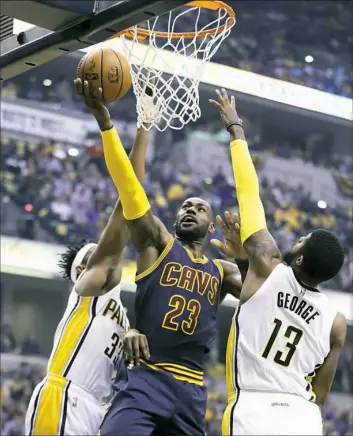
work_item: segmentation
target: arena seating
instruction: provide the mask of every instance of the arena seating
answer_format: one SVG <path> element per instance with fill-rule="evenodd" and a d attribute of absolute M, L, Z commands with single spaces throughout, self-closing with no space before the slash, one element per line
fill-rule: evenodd
<path fill-rule="evenodd" d="M 352 12 L 344 1 L 313 2 L 307 1 L 288 2 L 267 0 L 262 2 L 245 1 L 234 4 L 237 20 L 231 38 L 226 39 L 214 57 L 213 61 L 263 75 L 280 79 L 352 98 L 352 79 L 351 56 L 353 41 L 353 33 L 347 34 L 352 16 Z M 180 23 L 180 29 L 184 30 L 186 26 L 194 27 L 192 21 L 185 23 Z M 206 24 L 212 13 L 205 15 Z M 189 18 L 187 14 L 185 19 Z"/>
<path fill-rule="evenodd" d="M 108 175 L 106 170 L 99 137 L 87 140 L 91 146 L 78 149 L 51 142 L 43 143 L 35 143 L 3 137 L 1 141 L 3 154 L 1 173 L 2 181 L 2 201 L 16 204 L 20 213 L 18 225 L 14 224 L 13 213 L 6 213 L 10 208 L 3 208 L 2 230 L 5 234 L 16 235 L 32 239 L 47 240 L 64 244 L 80 241 L 85 238 L 96 240 L 104 227 L 117 197 L 116 191 Z M 339 277 L 326 284 L 331 288 L 351 291 L 352 243 L 352 235 L 349 230 L 350 216 L 346 209 L 332 208 L 320 209 L 302 190 L 294 189 L 282 182 L 270 185 L 265 178 L 261 183 L 263 200 L 268 217 L 269 227 L 283 251 L 288 250 L 295 239 L 315 227 L 324 227 L 335 231 L 346 246 L 347 254 L 346 263 Z M 189 195 L 198 195 L 208 200 L 218 214 L 228 210 L 236 210 L 237 206 L 234 188 L 231 182 L 220 172 L 211 177 L 201 178 L 191 172 L 187 165 L 165 160 L 165 154 L 168 150 L 165 145 L 162 155 L 157 153 L 153 161 L 148 165 L 145 187 L 155 212 L 166 224 L 168 228 L 172 230 L 176 212 L 182 199 Z M 132 139 L 129 135 L 123 138 L 124 143 L 132 144 Z M 127 255 L 134 260 L 134 251 L 129 248 Z M 293 152 L 284 155 L 291 159 Z M 350 166 L 345 169 L 350 173 Z M 313 159 L 316 155 L 314 150 Z"/>
<path fill-rule="evenodd" d="M 352 81 L 351 54 L 353 50 L 353 35 L 345 30 L 351 28 L 352 12 L 350 4 L 341 0 L 324 2 L 302 1 L 290 2 L 264 0 L 260 2 L 243 1 L 236 4 L 237 22 L 230 38 L 226 39 L 212 60 L 218 63 L 314 88 L 327 92 L 352 98 L 353 94 Z M 13 82 L 14 91 L 21 96 L 37 100 L 43 93 L 39 86 L 25 87 L 16 90 L 20 79 L 15 78 Z M 194 24 L 187 14 L 175 30 L 182 31 L 188 28 L 193 30 Z M 69 88 L 66 80 L 62 78 L 60 87 L 62 98 L 72 92 Z M 203 16 L 205 25 L 210 20 L 212 12 L 208 12 Z M 53 101 L 55 97 L 51 94 L 46 96 L 46 101 Z"/>

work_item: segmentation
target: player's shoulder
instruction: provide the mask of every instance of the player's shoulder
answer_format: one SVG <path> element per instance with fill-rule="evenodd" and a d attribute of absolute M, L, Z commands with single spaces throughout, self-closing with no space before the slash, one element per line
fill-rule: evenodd
<path fill-rule="evenodd" d="M 116 285 L 111 289 L 107 292 L 103 294 L 98 297 L 98 301 L 105 301 L 111 299 L 113 299 L 120 303 L 121 301 L 121 292 L 122 286 L 121 288 L 121 283 L 120 283 Z"/>

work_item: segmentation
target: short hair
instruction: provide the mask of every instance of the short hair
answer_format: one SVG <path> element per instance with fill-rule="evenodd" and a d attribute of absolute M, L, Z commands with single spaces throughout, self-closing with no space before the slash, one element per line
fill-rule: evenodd
<path fill-rule="evenodd" d="M 324 282 L 334 277 L 339 271 L 343 265 L 345 256 L 343 247 L 336 236 L 330 231 L 323 229 L 315 229 L 312 233 L 310 237 L 303 248 L 303 261 L 301 268 L 305 275 L 319 282 Z"/>
<path fill-rule="evenodd" d="M 67 249 L 64 253 L 60 254 L 60 259 L 58 263 L 58 267 L 59 266 L 61 270 L 61 274 L 63 278 L 68 280 L 71 281 L 71 268 L 77 254 L 83 247 L 91 242 L 92 241 L 84 240 L 81 243 L 73 245 L 69 245 L 68 244 Z"/>

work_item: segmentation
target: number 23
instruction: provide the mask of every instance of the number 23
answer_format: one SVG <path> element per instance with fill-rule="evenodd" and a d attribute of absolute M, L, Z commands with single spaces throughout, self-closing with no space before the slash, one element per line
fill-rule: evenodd
<path fill-rule="evenodd" d="M 199 315 L 201 311 L 201 305 L 198 300 L 192 299 L 187 302 L 183 296 L 179 295 L 173 295 L 169 301 L 169 306 L 173 307 L 173 309 L 166 313 L 161 327 L 171 330 L 177 331 L 180 323 L 174 320 L 178 317 L 181 316 L 185 309 L 190 312 L 189 315 L 188 320 L 183 320 L 181 323 L 181 329 L 185 334 L 190 335 L 194 333 L 198 320 Z"/>

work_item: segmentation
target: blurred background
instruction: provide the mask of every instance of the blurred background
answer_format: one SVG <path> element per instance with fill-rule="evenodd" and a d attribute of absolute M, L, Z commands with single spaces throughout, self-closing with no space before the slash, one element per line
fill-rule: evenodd
<path fill-rule="evenodd" d="M 346 261 L 339 276 L 322 286 L 334 303 L 352 320 L 353 234 L 352 229 L 353 181 L 352 126 L 347 116 L 340 116 L 339 108 L 352 104 L 353 3 L 348 1 L 264 1 L 232 1 L 237 13 L 237 22 L 231 35 L 220 48 L 212 61 L 218 64 L 220 75 L 224 66 L 233 67 L 235 76 L 254 85 L 254 92 L 237 92 L 238 110 L 244 121 L 245 129 L 260 179 L 262 196 L 270 229 L 283 252 L 289 249 L 295 239 L 316 227 L 324 227 L 336 233 L 346 248 Z M 60 278 L 56 262 L 65 245 L 78 242 L 85 238 L 96 241 L 105 226 L 118 195 L 106 170 L 99 132 L 95 122 L 77 97 L 72 83 L 80 55 L 60 58 L 2 84 L 1 95 L 1 330 L 1 435 L 23 435 L 24 414 L 34 386 L 43 376 L 55 329 L 66 305 L 70 286 Z M 198 122 L 188 124 L 182 131 L 151 132 L 145 186 L 155 212 L 171 230 L 180 202 L 189 195 L 204 197 L 218 213 L 238 210 L 228 150 L 229 139 L 208 99 L 214 94 L 214 87 L 202 82 L 200 89 L 202 116 Z M 353 435 L 353 328 L 350 324 L 345 348 L 342 354 L 331 394 L 326 406 L 324 427 L 326 435 Z M 221 416 L 226 404 L 224 365 L 227 336 L 236 301 L 230 299 L 220 308 L 217 340 L 210 356 L 208 372 L 209 402 L 206 418 L 208 435 L 219 435 Z M 131 90 L 126 97 L 109 107 L 126 150 L 131 148 L 136 130 L 135 98 Z M 125 251 L 124 284 L 122 298 L 133 325 L 135 251 L 130 246 Z M 264 92 L 283 98 L 264 97 Z M 219 255 L 210 249 L 209 256 Z M 186 20 L 185 28 L 193 25 Z"/>

